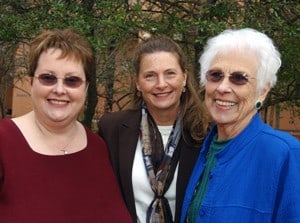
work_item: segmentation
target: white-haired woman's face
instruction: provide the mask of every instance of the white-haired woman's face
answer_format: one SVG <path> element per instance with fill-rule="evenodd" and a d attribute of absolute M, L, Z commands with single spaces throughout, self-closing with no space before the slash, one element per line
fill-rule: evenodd
<path fill-rule="evenodd" d="M 206 88 L 205 103 L 211 116 L 218 126 L 218 135 L 219 139 L 225 139 L 234 137 L 245 128 L 255 114 L 256 112 L 255 104 L 257 100 L 263 101 L 267 93 L 267 90 L 260 94 L 257 91 L 257 81 L 256 77 L 258 64 L 257 57 L 253 53 L 246 51 L 230 51 L 225 53 L 219 54 L 213 60 L 207 74 L 207 81 L 205 87 Z"/>

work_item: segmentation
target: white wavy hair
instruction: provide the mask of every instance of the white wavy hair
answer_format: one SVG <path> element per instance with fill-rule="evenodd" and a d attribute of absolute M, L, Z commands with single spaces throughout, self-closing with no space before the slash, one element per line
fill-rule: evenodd
<path fill-rule="evenodd" d="M 200 72 L 200 81 L 201 85 L 206 85 L 206 80 L 205 76 L 210 67 L 213 60 L 218 54 L 234 50 L 239 50 L 248 52 L 251 51 L 256 55 L 259 62 L 257 73 L 257 89 L 259 92 L 263 89 L 265 85 L 270 84 L 271 87 L 275 86 L 277 79 L 277 72 L 281 65 L 280 53 L 279 52 L 274 45 L 272 39 L 263 33 L 251 28 L 245 28 L 237 30 L 227 29 L 218 35 L 208 40 L 203 53 L 200 58 L 199 61 L 201 69 Z"/>

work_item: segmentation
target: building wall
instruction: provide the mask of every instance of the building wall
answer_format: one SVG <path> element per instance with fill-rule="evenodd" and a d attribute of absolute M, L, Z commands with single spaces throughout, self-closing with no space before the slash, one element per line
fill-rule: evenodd
<path fill-rule="evenodd" d="M 14 81 L 14 85 L 12 97 L 12 117 L 15 117 L 20 116 L 32 110 L 31 100 L 30 93 L 30 79 L 29 77 L 25 77 L 21 79 L 15 79 Z"/>
<path fill-rule="evenodd" d="M 300 120 L 299 116 L 298 116 L 291 111 L 289 110 L 285 110 L 280 112 L 278 117 L 279 121 L 278 120 L 279 126 L 273 126 L 280 130 L 288 132 L 293 135 L 299 139 L 300 139 Z"/>

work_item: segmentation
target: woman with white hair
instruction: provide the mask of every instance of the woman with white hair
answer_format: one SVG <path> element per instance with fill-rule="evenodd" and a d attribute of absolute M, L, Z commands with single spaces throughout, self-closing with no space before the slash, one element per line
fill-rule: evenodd
<path fill-rule="evenodd" d="M 253 29 L 246 28 L 238 30 L 227 30 L 209 40 L 200 59 L 201 70 L 200 75 L 201 83 L 205 88 L 205 104 L 209 113 L 215 124 L 205 140 L 195 166 L 187 188 L 182 208 L 181 222 L 218 223 L 222 222 L 237 223 L 256 223 L 279 222 L 292 223 L 300 222 L 300 141 L 286 133 L 274 129 L 262 121 L 258 112 L 271 88 L 275 85 L 277 79 L 276 74 L 281 64 L 280 55 L 270 38 L 264 34 Z"/>

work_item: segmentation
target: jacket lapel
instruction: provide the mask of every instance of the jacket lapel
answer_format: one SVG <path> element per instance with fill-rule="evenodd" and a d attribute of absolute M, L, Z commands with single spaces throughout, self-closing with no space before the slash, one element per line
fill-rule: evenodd
<path fill-rule="evenodd" d="M 135 206 L 133 190 L 132 183 L 132 170 L 133 162 L 135 154 L 139 133 L 141 114 L 140 109 L 135 111 L 129 112 L 127 114 L 128 117 L 124 118 L 124 120 L 119 126 L 119 154 L 119 161 L 120 181 L 122 185 L 124 192 L 125 199 L 128 207 L 131 213 L 135 213 Z"/>

